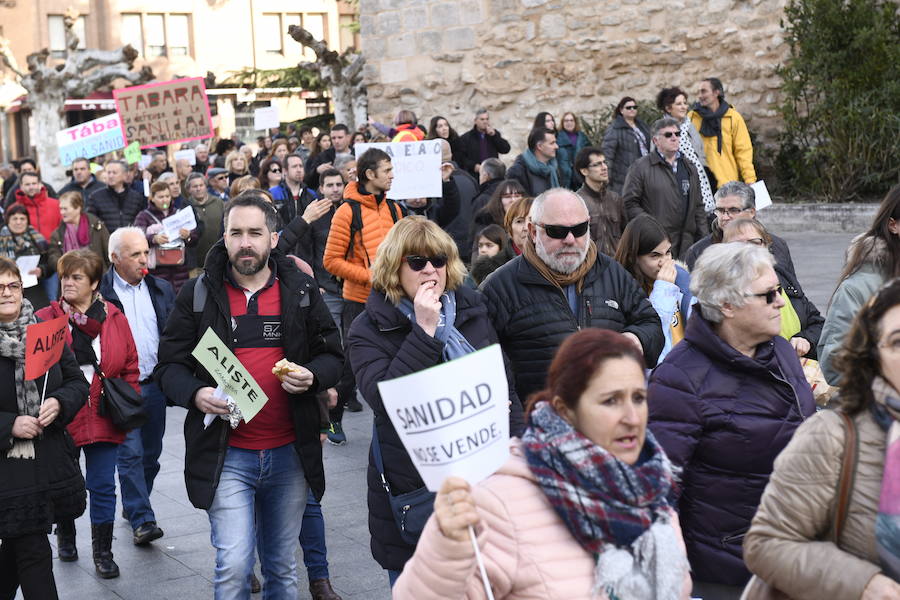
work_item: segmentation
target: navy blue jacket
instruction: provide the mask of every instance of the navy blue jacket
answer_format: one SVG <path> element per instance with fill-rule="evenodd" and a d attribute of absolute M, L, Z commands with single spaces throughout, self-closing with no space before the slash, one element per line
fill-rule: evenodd
<path fill-rule="evenodd" d="M 367 300 L 364 311 L 351 325 L 347 341 L 347 352 L 359 388 L 373 412 L 387 477 L 394 495 L 410 492 L 424 485 L 402 444 L 387 414 L 378 389 L 379 382 L 421 371 L 442 362 L 443 343 L 430 336 L 419 326 L 415 325 L 380 292 L 373 290 Z M 370 451 L 367 479 L 368 485 L 369 526 L 373 557 L 384 569 L 401 570 L 416 548 L 403 541 L 393 518 L 388 499 Z M 478 291 L 462 286 L 456 290 L 457 310 L 455 325 L 474 348 L 481 349 L 497 342 L 497 337 L 488 317 L 487 307 Z M 507 368 L 507 378 L 510 385 L 510 436 L 520 436 L 524 428 L 522 407 L 512 385 L 513 380 Z"/>
<path fill-rule="evenodd" d="M 147 282 L 151 299 L 156 315 L 157 325 L 160 335 L 162 335 L 168 318 L 174 306 L 175 296 L 172 286 L 166 280 L 147 274 L 143 280 Z M 110 268 L 102 277 L 99 290 L 102 297 L 124 312 L 123 306 L 114 288 L 114 277 L 113 273 L 114 267 Z"/>
<path fill-rule="evenodd" d="M 677 506 L 694 580 L 736 586 L 745 584 L 751 576 L 742 559 L 742 543 L 773 469 L 774 461 L 804 419 L 815 412 L 815 403 L 794 350 L 780 335 L 758 346 L 754 359 L 745 356 L 724 341 L 701 314 L 701 310 L 695 310 L 688 321 L 684 340 L 673 349 L 651 375 L 648 391 L 649 426 L 673 463 L 682 468 L 682 493 Z"/>

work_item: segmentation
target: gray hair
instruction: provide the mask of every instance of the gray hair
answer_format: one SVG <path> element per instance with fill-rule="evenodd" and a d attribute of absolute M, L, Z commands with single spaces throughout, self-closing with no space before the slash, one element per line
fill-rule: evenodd
<path fill-rule="evenodd" d="M 194 147 L 195 151 L 202 148 L 203 149 L 208 151 L 208 149 L 209 149 L 207 145 L 202 143 L 199 143 Z"/>
<path fill-rule="evenodd" d="M 108 257 L 110 262 L 113 263 L 113 254 L 119 254 L 119 250 L 122 242 L 122 238 L 128 234 L 137 234 L 144 238 L 145 232 L 141 229 L 134 226 L 118 227 L 110 236 L 108 242 Z"/>
<path fill-rule="evenodd" d="M 481 163 L 481 172 L 485 174 L 490 179 L 503 179 L 506 174 L 506 166 L 499 158 L 489 158 Z"/>
<path fill-rule="evenodd" d="M 475 110 L 475 118 L 477 118 L 482 114 L 488 113 L 489 112 L 486 108 L 480 107 Z"/>
<path fill-rule="evenodd" d="M 128 171 L 129 167 L 125 161 L 117 159 L 106 161 L 108 162 L 104 165 L 107 170 L 109 166 L 114 165 L 119 165 L 124 173 Z"/>
<path fill-rule="evenodd" d="M 746 303 L 752 282 L 757 279 L 765 268 L 774 266 L 774 257 L 767 249 L 742 242 L 712 244 L 700 255 L 691 274 L 690 290 L 700 304 L 703 317 L 714 323 L 720 323 L 724 317 L 721 309 L 726 303 L 736 307 L 742 306 Z"/>
<path fill-rule="evenodd" d="M 566 196 L 575 199 L 584 209 L 587 214 L 588 210 L 582 197 L 568 189 L 559 187 L 549 189 L 537 196 L 532 202 L 529 214 L 529 218 L 532 223 L 540 223 L 543 215 L 545 201 L 552 196 Z"/>
<path fill-rule="evenodd" d="M 168 171 L 159 175 L 156 181 L 163 182 L 167 182 L 170 180 L 177 180 L 177 177 L 175 173 Z"/>
<path fill-rule="evenodd" d="M 345 154 L 337 157 L 333 163 L 333 167 L 338 170 L 342 169 L 346 165 L 351 162 L 355 162 L 357 158 L 350 154 Z"/>
<path fill-rule="evenodd" d="M 651 129 L 651 136 L 655 138 L 662 129 L 670 127 L 680 128 L 680 123 L 675 119 L 671 117 L 666 116 L 657 120 L 652 124 Z"/>
<path fill-rule="evenodd" d="M 713 197 L 717 201 L 730 196 L 736 196 L 741 198 L 743 209 L 756 208 L 755 201 L 755 192 L 750 185 L 739 181 L 729 181 L 720 187 Z"/>
<path fill-rule="evenodd" d="M 185 182 L 185 186 L 189 186 L 192 181 L 198 178 L 202 180 L 205 185 L 206 183 L 206 177 L 201 173 L 195 172 L 191 172 L 186 178 Z"/>

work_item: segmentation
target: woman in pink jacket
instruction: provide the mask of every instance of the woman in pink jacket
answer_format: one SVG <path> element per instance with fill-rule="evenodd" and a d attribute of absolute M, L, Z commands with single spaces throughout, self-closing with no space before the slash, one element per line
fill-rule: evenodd
<path fill-rule="evenodd" d="M 690 598 L 691 581 L 676 515 L 667 501 L 675 484 L 670 462 L 646 426 L 648 414 L 642 352 L 620 333 L 588 328 L 569 337 L 560 348 L 550 368 L 546 389 L 530 397 L 528 425 L 522 440 L 511 441 L 511 457 L 499 471 L 472 489 L 463 479 L 448 477 L 435 499 L 435 511 L 426 526 L 414 554 L 393 589 L 393 599 L 440 600 L 486 598 L 468 528 L 472 524 L 495 599 L 549 599 L 672 600 Z"/>

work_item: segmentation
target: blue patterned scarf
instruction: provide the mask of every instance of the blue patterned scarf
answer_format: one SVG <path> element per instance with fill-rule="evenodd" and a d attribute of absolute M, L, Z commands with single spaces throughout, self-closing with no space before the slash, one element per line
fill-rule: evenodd
<path fill-rule="evenodd" d="M 670 520 L 670 507 L 667 498 L 675 484 L 672 464 L 648 429 L 640 459 L 634 466 L 624 463 L 580 433 L 554 410 L 548 402 L 540 402 L 532 412 L 523 440 L 527 461 L 542 490 L 575 539 L 596 558 L 594 593 L 605 592 L 611 600 L 654 599 L 679 599 L 688 564 Z"/>
<path fill-rule="evenodd" d="M 449 291 L 441 294 L 441 310 L 438 325 L 434 337 L 445 345 L 442 354 L 444 361 L 448 361 L 459 358 L 476 350 L 455 326 L 456 312 L 456 303 L 455 292 Z M 406 298 L 402 298 L 397 308 L 414 323 L 416 322 L 413 302 Z"/>

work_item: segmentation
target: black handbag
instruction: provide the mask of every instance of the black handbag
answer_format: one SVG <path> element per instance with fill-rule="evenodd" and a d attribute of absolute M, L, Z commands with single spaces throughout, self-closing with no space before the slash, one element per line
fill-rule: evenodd
<path fill-rule="evenodd" d="M 144 409 L 144 400 L 140 393 L 136 392 L 132 386 L 121 378 L 107 378 L 100 368 L 94 355 L 92 359 L 95 371 L 100 379 L 101 387 L 101 394 L 98 411 L 100 415 L 109 418 L 115 426 L 123 430 L 127 431 L 141 427 L 149 420 Z"/>
<path fill-rule="evenodd" d="M 430 491 L 424 486 L 410 492 L 394 496 L 387 481 L 376 428 L 373 423 L 372 449 L 376 467 L 380 475 L 382 484 L 388 497 L 392 513 L 399 530 L 402 540 L 411 545 L 416 545 L 425 525 L 433 511 L 436 493 Z"/>

